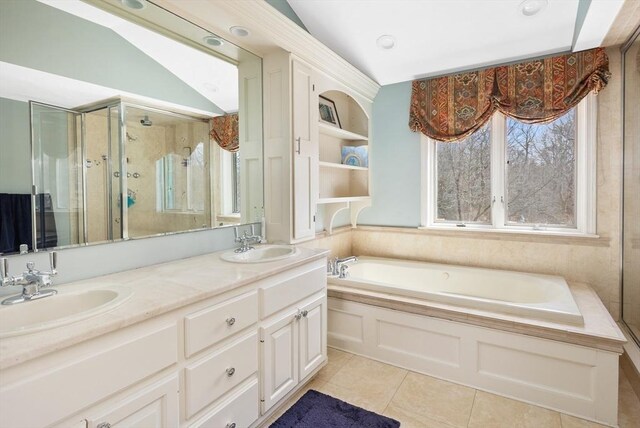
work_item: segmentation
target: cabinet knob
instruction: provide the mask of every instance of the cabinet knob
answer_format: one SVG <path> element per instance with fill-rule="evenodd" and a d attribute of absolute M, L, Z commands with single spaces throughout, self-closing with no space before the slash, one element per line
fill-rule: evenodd
<path fill-rule="evenodd" d="M 307 317 L 308 313 L 308 312 L 307 310 L 303 310 L 301 314 L 302 314 L 303 317 Z"/>
<path fill-rule="evenodd" d="M 226 369 L 226 373 L 228 377 L 229 377 L 233 376 L 235 372 L 235 368 L 231 367 L 231 368 Z"/>
<path fill-rule="evenodd" d="M 297 151 L 296 149 L 297 154 L 301 154 L 301 137 L 299 137 L 296 139 L 297 143 Z"/>
<path fill-rule="evenodd" d="M 296 313 L 298 314 L 294 315 L 294 319 L 298 321 L 301 319 L 302 315 L 302 313 Z"/>
<path fill-rule="evenodd" d="M 99 424 L 98 424 L 96 428 L 111 428 L 111 424 L 107 422 L 103 422 Z"/>
<path fill-rule="evenodd" d="M 232 423 L 228 423 L 226 426 L 226 428 L 236 428 L 236 425 L 233 421 Z"/>
<path fill-rule="evenodd" d="M 226 322 L 229 326 L 233 326 L 235 324 L 236 320 L 234 317 L 231 317 L 226 319 Z"/>

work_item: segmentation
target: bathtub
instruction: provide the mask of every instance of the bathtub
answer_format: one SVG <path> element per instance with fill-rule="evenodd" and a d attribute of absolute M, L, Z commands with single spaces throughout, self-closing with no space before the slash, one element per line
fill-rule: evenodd
<path fill-rule="evenodd" d="M 583 325 L 583 318 L 566 282 L 562 277 L 451 265 L 365 257 L 360 257 L 358 262 L 349 266 L 349 276 L 344 279 L 329 276 L 328 283 L 342 286 L 415 298 L 452 305 L 555 322 Z"/>

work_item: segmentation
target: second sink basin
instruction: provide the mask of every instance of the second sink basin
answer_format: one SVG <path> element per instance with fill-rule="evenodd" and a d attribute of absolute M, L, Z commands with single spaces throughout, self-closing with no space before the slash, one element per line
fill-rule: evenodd
<path fill-rule="evenodd" d="M 230 250 L 224 253 L 220 256 L 222 260 L 237 263 L 258 263 L 275 261 L 285 259 L 293 256 L 299 252 L 295 247 L 286 245 L 261 245 L 242 253 L 237 253 L 233 250 Z"/>
<path fill-rule="evenodd" d="M 53 296 L 9 306 L 0 307 L 0 338 L 26 334 L 59 326 L 97 315 L 113 308 L 124 302 L 131 294 L 131 289 L 120 286 L 109 287 L 71 292 L 60 292 Z"/>

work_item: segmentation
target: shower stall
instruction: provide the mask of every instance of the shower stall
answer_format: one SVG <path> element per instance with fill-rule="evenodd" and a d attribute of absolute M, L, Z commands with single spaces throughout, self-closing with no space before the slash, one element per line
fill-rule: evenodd
<path fill-rule="evenodd" d="M 210 227 L 211 221 L 210 151 L 208 118 L 127 102 L 119 99 L 96 104 L 88 108 L 73 110 L 30 102 L 31 118 L 33 190 L 32 194 L 33 248 L 37 249 L 108 241 Z"/>

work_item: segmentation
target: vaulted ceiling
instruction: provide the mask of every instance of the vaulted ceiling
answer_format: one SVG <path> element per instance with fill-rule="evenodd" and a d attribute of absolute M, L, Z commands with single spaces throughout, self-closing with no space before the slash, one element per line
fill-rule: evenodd
<path fill-rule="evenodd" d="M 625 0 L 373 0 L 288 0 L 289 4 L 312 35 L 382 85 L 539 56 L 556 53 L 588 49 L 600 45 Z M 381 49 L 375 41 L 382 35 L 391 35 L 396 45 L 391 49 Z M 542 4 L 543 8 L 535 15 L 527 16 L 522 11 L 530 3 Z"/>

